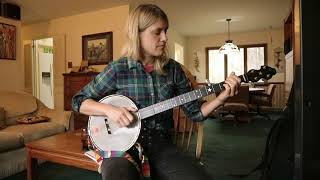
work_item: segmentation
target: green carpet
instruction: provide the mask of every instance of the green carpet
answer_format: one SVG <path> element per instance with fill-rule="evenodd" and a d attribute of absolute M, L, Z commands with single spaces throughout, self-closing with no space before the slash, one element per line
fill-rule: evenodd
<path fill-rule="evenodd" d="M 66 166 L 53 163 L 49 162 L 44 163 L 38 167 L 39 179 L 40 180 L 100 180 L 102 179 L 100 175 L 96 172 L 81 169 L 69 166 Z M 25 180 L 27 179 L 27 175 L 26 170 L 22 172 L 17 174 L 9 177 L 3 180 Z"/>
<path fill-rule="evenodd" d="M 268 132 L 278 115 L 276 112 L 270 117 L 274 120 L 269 120 L 257 118 L 250 123 L 239 123 L 236 127 L 232 121 L 222 121 L 215 119 L 209 119 L 205 122 L 204 131 L 205 133 L 203 151 L 200 162 L 208 173 L 216 180 L 259 180 L 259 172 L 256 172 L 246 178 L 241 179 L 230 176 L 230 174 L 246 173 L 256 166 L 259 162 L 265 147 L 265 143 Z M 96 172 L 89 171 L 68 166 L 60 165 L 54 163 L 46 162 L 39 167 L 39 180 L 59 180 L 64 179 L 89 180 L 99 180 L 101 179 L 100 175 Z M 22 172 L 5 179 L 6 180 L 22 180 L 26 179 L 26 171 Z M 189 152 L 187 153 L 194 157 L 195 157 L 195 142 L 193 142 Z"/>
<path fill-rule="evenodd" d="M 223 122 L 213 119 L 205 122 L 205 141 L 203 154 L 201 160 L 207 172 L 216 180 L 235 180 L 240 178 L 231 177 L 231 174 L 244 174 L 248 172 L 252 169 L 259 163 L 264 151 L 265 143 L 267 135 L 274 121 L 263 119 L 257 119 L 249 123 L 240 123 L 235 126 L 233 122 Z M 247 177 L 241 180 L 258 180 L 260 173 L 256 172 Z"/>

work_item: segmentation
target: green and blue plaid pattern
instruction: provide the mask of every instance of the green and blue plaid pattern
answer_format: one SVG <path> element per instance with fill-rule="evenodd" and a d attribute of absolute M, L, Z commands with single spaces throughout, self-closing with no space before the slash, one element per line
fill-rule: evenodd
<path fill-rule="evenodd" d="M 164 67 L 166 73 L 162 75 L 153 70 L 151 73 L 146 72 L 141 62 L 133 60 L 129 60 L 126 58 L 122 58 L 111 63 L 89 83 L 72 98 L 72 105 L 73 109 L 78 112 L 81 104 L 84 100 L 89 98 L 98 101 L 102 98 L 108 95 L 115 94 L 123 95 L 131 99 L 136 104 L 139 109 L 143 108 L 192 90 L 190 84 L 179 63 L 171 59 L 169 61 Z M 150 124 L 158 129 L 167 131 L 167 128 L 172 127 L 173 122 L 172 119 L 172 110 L 168 110 L 152 117 L 147 119 L 155 122 Z M 204 118 L 200 110 L 201 102 L 203 101 L 197 100 L 183 105 L 183 108 L 189 118 L 195 121 L 203 121 Z"/>

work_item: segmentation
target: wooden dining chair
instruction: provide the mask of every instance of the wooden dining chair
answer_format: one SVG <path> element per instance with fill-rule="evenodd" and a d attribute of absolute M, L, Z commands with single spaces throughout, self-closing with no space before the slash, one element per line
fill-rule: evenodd
<path fill-rule="evenodd" d="M 231 115 L 234 122 L 234 124 L 240 122 L 240 118 L 244 121 L 248 122 L 248 124 L 251 120 L 252 119 L 248 116 L 249 106 L 249 86 L 240 86 L 239 89 L 238 94 L 234 96 L 229 98 L 223 106 L 222 106 L 217 110 L 219 114 L 219 118 L 222 120 L 228 119 L 224 117 Z"/>
<path fill-rule="evenodd" d="M 196 159 L 199 160 L 201 156 L 203 144 L 203 139 L 204 133 L 203 122 L 195 122 L 189 119 L 185 114 L 182 108 L 181 107 L 177 107 L 173 109 L 174 129 L 174 136 L 173 140 L 176 145 L 180 147 L 184 152 L 188 151 L 191 146 L 191 142 L 192 138 L 196 135 L 195 144 L 195 149 L 196 147 L 195 153 Z M 195 89 L 199 88 L 195 78 L 190 71 L 183 66 L 182 67 L 193 89 Z"/>
<path fill-rule="evenodd" d="M 262 92 L 258 91 L 256 92 L 250 93 L 250 104 L 256 107 L 257 116 L 258 115 L 260 115 L 265 117 L 269 119 L 271 118 L 266 114 L 262 113 L 261 112 L 261 106 L 272 107 L 272 101 L 276 86 L 275 84 L 269 84 L 267 90 Z"/>
<path fill-rule="evenodd" d="M 203 144 L 203 137 L 204 133 L 203 122 L 195 122 L 187 118 L 183 111 L 181 107 L 178 107 L 174 109 L 174 131 L 175 129 L 174 138 L 174 143 L 185 152 L 189 151 L 189 150 L 191 146 L 191 142 L 192 138 L 195 138 L 195 148 L 196 148 L 195 152 L 195 156 L 197 160 L 199 160 L 201 156 Z"/>

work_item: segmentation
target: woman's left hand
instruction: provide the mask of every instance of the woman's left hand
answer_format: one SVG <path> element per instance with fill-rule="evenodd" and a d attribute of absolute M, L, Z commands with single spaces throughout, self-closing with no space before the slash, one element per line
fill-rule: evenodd
<path fill-rule="evenodd" d="M 225 102 L 228 98 L 233 96 L 237 94 L 238 92 L 239 87 L 241 82 L 241 80 L 238 76 L 237 77 L 233 71 L 225 81 L 223 86 L 225 87 L 225 90 L 221 92 L 217 98 L 222 104 L 225 103 Z"/>

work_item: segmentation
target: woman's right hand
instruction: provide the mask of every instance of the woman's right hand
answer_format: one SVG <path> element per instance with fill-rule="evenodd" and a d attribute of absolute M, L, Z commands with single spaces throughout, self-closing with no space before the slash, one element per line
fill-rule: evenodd
<path fill-rule="evenodd" d="M 80 110 L 81 113 L 88 115 L 105 116 L 116 122 L 122 127 L 130 125 L 135 120 L 133 115 L 132 112 L 136 112 L 138 110 L 132 107 L 117 107 L 110 104 L 106 104 L 98 102 L 92 99 L 86 99 L 81 103 Z"/>
<path fill-rule="evenodd" d="M 113 121 L 117 122 L 121 127 L 127 126 L 134 122 L 134 117 L 131 112 L 135 112 L 138 111 L 134 108 L 130 107 L 116 107 L 112 105 L 107 105 L 109 106 L 108 109 L 105 114 L 109 118 Z"/>

